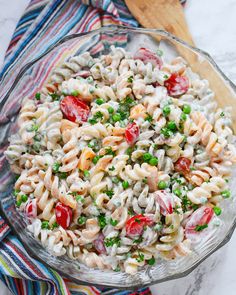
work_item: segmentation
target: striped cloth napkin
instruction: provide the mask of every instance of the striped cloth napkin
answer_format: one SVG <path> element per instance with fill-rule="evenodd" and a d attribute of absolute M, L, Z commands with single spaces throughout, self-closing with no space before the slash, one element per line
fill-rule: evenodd
<path fill-rule="evenodd" d="M 65 35 L 76 33 L 89 31 L 100 28 L 101 26 L 122 24 L 129 26 L 138 26 L 138 23 L 133 18 L 122 0 L 32 0 L 18 24 L 7 51 L 4 64 L 0 74 L 1 82 L 4 82 L 4 88 L 0 92 L 0 104 L 1 99 L 9 88 L 19 72 L 19 64 L 23 66 L 26 63 L 44 52 L 53 44 Z M 0 279 L 3 281 L 13 294 L 20 295 L 49 295 L 58 294 L 89 295 L 93 294 L 146 295 L 151 294 L 149 288 L 143 288 L 133 293 L 132 291 L 121 291 L 108 288 L 102 289 L 91 287 L 81 286 L 67 280 L 60 276 L 56 271 L 46 267 L 41 263 L 28 255 L 23 246 L 15 236 L 11 234 L 8 226 L 0 215 Z M 2 155 L 2 151 L 0 151 L 0 158 Z"/>

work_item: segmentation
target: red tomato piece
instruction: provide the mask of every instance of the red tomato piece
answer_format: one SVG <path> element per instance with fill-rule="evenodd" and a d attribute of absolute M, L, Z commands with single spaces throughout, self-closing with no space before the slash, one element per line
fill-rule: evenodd
<path fill-rule="evenodd" d="M 181 76 L 175 73 L 173 73 L 168 80 L 165 81 L 164 85 L 167 89 L 169 95 L 172 96 L 177 96 L 182 95 L 187 92 L 187 91 L 189 87 L 189 81 L 187 77 L 185 76 Z"/>
<path fill-rule="evenodd" d="M 131 145 L 135 143 L 133 142 L 136 142 L 139 136 L 139 126 L 134 122 L 130 123 L 129 123 L 126 128 L 125 133 L 125 137 L 128 144 Z"/>
<path fill-rule="evenodd" d="M 67 96 L 61 101 L 60 106 L 61 110 L 65 118 L 73 122 L 77 122 L 78 123 L 87 121 L 89 115 L 90 109 L 88 105 L 78 98 L 74 96 Z"/>
<path fill-rule="evenodd" d="M 150 217 L 140 214 L 130 218 L 126 223 L 126 231 L 127 235 L 131 237 L 135 237 L 141 235 L 143 232 L 144 226 L 149 225 L 153 225 L 154 222 Z"/>
<path fill-rule="evenodd" d="M 187 238 L 194 241 L 195 240 L 201 235 L 204 233 L 205 229 L 198 231 L 196 229 L 197 226 L 201 226 L 208 225 L 209 223 L 212 219 L 214 215 L 214 212 L 212 208 L 208 206 L 203 206 L 194 211 L 193 213 L 189 218 L 186 224 L 185 229 L 185 234 Z"/>
<path fill-rule="evenodd" d="M 146 48 L 141 48 L 135 53 L 134 58 L 134 59 L 138 59 L 144 62 L 145 64 L 149 62 L 154 66 L 158 67 L 160 69 L 163 64 L 163 63 L 160 57 L 155 54 L 155 53 L 150 50 Z"/>
<path fill-rule="evenodd" d="M 28 202 L 25 208 L 25 212 L 28 218 L 36 218 L 37 216 L 37 204 L 36 199 L 33 200 Z"/>
<path fill-rule="evenodd" d="M 97 238 L 97 239 L 93 241 L 93 244 L 98 253 L 101 254 L 106 253 L 106 249 L 104 245 L 104 235 L 101 233 L 100 233 Z"/>
<path fill-rule="evenodd" d="M 55 209 L 56 219 L 57 223 L 63 227 L 64 229 L 68 228 L 71 223 L 72 219 L 72 209 L 70 207 L 63 204 L 59 202 L 56 205 Z"/>
<path fill-rule="evenodd" d="M 173 195 L 170 193 L 165 192 L 167 191 L 162 190 L 161 191 L 157 191 L 155 192 L 155 196 L 156 200 L 160 207 L 160 211 L 162 215 L 167 216 L 165 215 L 171 214 L 173 213 L 174 201 Z"/>
<path fill-rule="evenodd" d="M 174 167 L 175 169 L 175 171 L 184 173 L 188 173 L 190 170 L 191 160 L 188 158 L 184 157 L 180 157 L 175 163 Z"/>

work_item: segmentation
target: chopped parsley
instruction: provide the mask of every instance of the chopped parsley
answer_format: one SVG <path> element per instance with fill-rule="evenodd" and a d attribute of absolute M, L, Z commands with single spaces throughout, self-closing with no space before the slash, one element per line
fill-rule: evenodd
<path fill-rule="evenodd" d="M 104 239 L 104 243 L 106 247 L 111 247 L 116 244 L 119 248 L 120 244 L 120 237 L 114 237 L 110 238 L 106 238 Z"/>
<path fill-rule="evenodd" d="M 222 111 L 220 114 L 220 117 L 224 117 L 225 115 L 224 111 L 223 113 Z"/>
<path fill-rule="evenodd" d="M 111 147 L 107 147 L 105 150 L 105 154 L 108 155 L 112 155 L 114 157 L 116 154 L 112 149 Z"/>
<path fill-rule="evenodd" d="M 141 262 L 144 261 L 144 254 L 140 252 L 138 252 L 138 257 L 136 258 L 137 262 Z"/>
<path fill-rule="evenodd" d="M 59 95 L 55 93 L 49 93 L 49 94 L 54 101 L 58 101 L 60 99 L 60 95 Z M 72 95 L 73 95 L 73 94 L 72 93 Z"/>
<path fill-rule="evenodd" d="M 109 168 L 109 171 L 114 171 L 115 169 L 115 167 L 113 166 Z"/>
<path fill-rule="evenodd" d="M 199 231 L 198 232 L 203 230 L 208 227 L 208 224 L 204 224 L 202 225 L 198 225 L 195 227 L 195 231 Z"/>
<path fill-rule="evenodd" d="M 113 220 L 111 217 L 110 222 L 110 223 L 112 226 L 116 226 L 118 223 L 118 221 L 117 220 Z"/>
<path fill-rule="evenodd" d="M 152 259 L 146 260 L 148 265 L 152 266 L 153 265 L 155 264 L 155 258 L 154 257 L 150 258 Z"/>
<path fill-rule="evenodd" d="M 98 217 L 98 222 L 101 229 L 102 229 L 107 225 L 106 218 L 104 213 L 101 213 Z"/>
<path fill-rule="evenodd" d="M 107 190 L 103 192 L 107 195 L 107 196 L 111 198 L 114 194 L 114 191 L 112 190 Z"/>
<path fill-rule="evenodd" d="M 60 166 L 61 168 L 61 163 L 57 162 L 55 162 L 52 167 L 52 171 L 55 173 L 58 173 L 59 171 Z"/>
<path fill-rule="evenodd" d="M 134 244 L 139 244 L 143 241 L 143 237 L 140 236 L 140 237 L 134 240 L 133 241 Z"/>
<path fill-rule="evenodd" d="M 79 225 L 81 225 L 85 224 L 87 218 L 86 217 L 81 215 L 78 219 L 77 221 Z"/>
<path fill-rule="evenodd" d="M 129 76 L 131 77 L 128 77 L 127 82 L 132 83 L 133 81 L 133 76 Z"/>
<path fill-rule="evenodd" d="M 35 99 L 38 100 L 40 100 L 41 96 L 41 94 L 40 93 L 36 93 L 35 95 Z"/>

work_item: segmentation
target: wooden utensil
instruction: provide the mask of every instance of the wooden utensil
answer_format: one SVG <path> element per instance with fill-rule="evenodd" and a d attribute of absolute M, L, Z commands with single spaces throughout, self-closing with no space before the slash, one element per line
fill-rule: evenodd
<path fill-rule="evenodd" d="M 179 0 L 125 0 L 126 4 L 133 15 L 143 27 L 150 28 L 163 29 L 175 35 L 189 44 L 194 45 L 193 40 L 189 31 L 182 7 Z M 214 70 L 212 65 L 205 59 L 200 60 L 198 54 L 187 49 L 187 50 L 182 46 L 176 45 L 176 48 L 180 54 L 185 58 L 193 70 L 198 73 L 201 77 L 206 79 L 209 81 L 211 89 L 215 92 L 216 96 L 215 98 L 220 107 L 231 106 L 232 108 L 233 129 L 236 133 L 236 95 L 219 74 Z"/>

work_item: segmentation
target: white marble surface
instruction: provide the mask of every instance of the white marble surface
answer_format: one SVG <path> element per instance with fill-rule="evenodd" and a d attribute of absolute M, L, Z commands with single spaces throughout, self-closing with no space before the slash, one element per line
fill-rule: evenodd
<path fill-rule="evenodd" d="M 188 0 L 185 10 L 190 30 L 197 46 L 209 52 L 228 77 L 236 83 L 236 0 Z M 236 233 L 228 244 L 209 258 L 187 277 L 153 286 L 152 289 L 154 295 L 228 295 L 236 295 L 236 253 L 235 249 L 236 243 Z M 17 21 L 24 10 L 29 0 L 0 0 L 0 66 L 3 60 L 5 51 L 9 42 Z M 0 295 L 9 295 L 0 282 Z"/>

